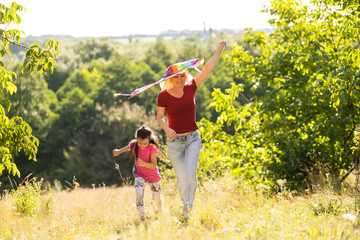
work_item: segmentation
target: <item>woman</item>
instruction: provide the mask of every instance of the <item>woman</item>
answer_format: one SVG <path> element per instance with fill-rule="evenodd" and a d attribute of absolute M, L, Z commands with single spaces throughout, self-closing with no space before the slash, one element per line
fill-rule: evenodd
<path fill-rule="evenodd" d="M 196 109 L 195 100 L 195 93 L 197 88 L 203 83 L 206 78 L 214 68 L 224 47 L 226 46 L 226 42 L 222 40 L 213 56 L 205 66 L 203 71 L 196 77 L 193 80 L 187 71 L 183 73 L 170 78 L 164 81 L 161 85 L 162 91 L 159 93 L 157 101 L 157 120 L 159 124 L 166 133 L 168 140 L 168 154 L 176 175 L 179 194 L 184 205 L 184 218 L 189 218 L 190 211 L 192 207 L 197 187 L 197 175 L 196 171 L 201 147 L 201 138 L 199 134 L 195 116 Z M 165 120 L 165 112 L 168 119 L 168 125 Z"/>

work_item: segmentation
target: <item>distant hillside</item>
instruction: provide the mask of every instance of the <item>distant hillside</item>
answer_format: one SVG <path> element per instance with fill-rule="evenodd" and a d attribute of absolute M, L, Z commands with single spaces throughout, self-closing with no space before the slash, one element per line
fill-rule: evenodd
<path fill-rule="evenodd" d="M 68 35 L 54 35 L 32 36 L 26 36 L 22 39 L 22 43 L 26 45 L 30 45 L 34 43 L 38 43 L 43 46 L 50 39 L 54 39 L 62 41 L 71 43 L 73 42 L 85 40 L 93 38 L 106 38 L 114 40 L 121 40 L 123 39 L 128 41 L 130 39 L 142 39 L 146 41 L 146 39 L 151 39 L 173 37 L 183 37 L 195 35 L 202 36 L 212 33 L 221 32 L 225 32 L 230 35 L 239 34 L 245 33 L 245 30 L 237 30 L 229 29 L 215 30 L 210 28 L 207 30 L 205 29 L 201 31 L 197 30 L 184 30 L 180 31 L 170 30 L 164 31 L 157 35 L 139 34 L 130 35 L 124 36 L 115 36 L 93 37 L 75 37 Z M 263 31 L 269 33 L 273 32 L 274 29 L 268 28 L 266 29 L 256 29 L 256 31 Z"/>
<path fill-rule="evenodd" d="M 22 38 L 21 45 L 28 47 L 35 43 L 39 44 L 43 47 L 45 47 L 46 42 L 51 39 L 55 39 L 60 41 L 63 43 L 76 43 L 74 42 L 84 41 L 95 38 L 102 39 L 110 39 L 122 44 L 126 44 L 131 42 L 135 40 L 137 41 L 152 42 L 159 38 L 168 39 L 191 36 L 200 36 L 202 42 L 219 32 L 224 32 L 229 35 L 242 34 L 246 32 L 245 30 L 235 30 L 231 29 L 213 30 L 211 27 L 207 30 L 205 29 L 201 31 L 197 30 L 186 30 L 180 31 L 170 30 L 164 31 L 157 35 L 137 34 L 133 35 L 121 36 L 115 36 L 93 37 L 76 37 L 68 35 L 53 35 L 31 36 L 25 36 Z M 13 55 L 18 57 L 23 56 L 26 49 L 18 46 L 11 46 L 10 49 Z M 267 27 L 267 29 L 257 29 L 254 31 L 263 31 L 267 33 L 271 33 L 275 30 Z"/>

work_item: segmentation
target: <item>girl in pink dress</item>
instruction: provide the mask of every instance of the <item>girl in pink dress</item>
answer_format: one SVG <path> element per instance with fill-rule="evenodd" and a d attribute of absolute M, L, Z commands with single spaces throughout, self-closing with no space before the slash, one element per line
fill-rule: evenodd
<path fill-rule="evenodd" d="M 144 201 L 144 192 L 146 184 L 149 183 L 152 194 L 153 199 L 156 203 L 157 207 L 156 212 L 161 211 L 161 186 L 160 182 L 161 178 L 157 165 L 157 157 L 159 152 L 162 157 L 166 157 L 164 153 L 159 146 L 157 138 L 153 133 L 150 128 L 143 126 L 136 130 L 135 138 L 137 139 L 132 140 L 128 145 L 120 149 L 113 149 L 113 155 L 117 156 L 124 152 L 131 151 L 133 152 L 135 159 L 135 163 L 133 171 L 135 178 L 136 204 L 140 220 L 145 220 Z"/>

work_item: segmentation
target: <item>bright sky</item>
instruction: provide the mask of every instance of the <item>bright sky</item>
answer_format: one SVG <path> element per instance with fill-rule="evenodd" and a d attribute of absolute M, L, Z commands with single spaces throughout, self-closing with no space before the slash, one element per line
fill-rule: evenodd
<path fill-rule="evenodd" d="M 25 31 L 25 36 L 58 35 L 71 35 L 77 37 L 123 36 L 133 34 L 158 34 L 163 31 L 170 30 L 182 31 L 186 29 L 191 30 L 203 30 L 205 21 L 206 28 L 243 30 L 244 28 L 251 27 L 255 29 L 271 27 L 267 22 L 269 17 L 264 13 L 259 12 L 263 9 L 263 5 L 269 5 L 270 0 L 223 0 L 219 1 L 203 0 L 179 0 L 177 1 L 165 0 L 55 0 L 14 0 L 19 4 L 23 5 L 26 9 L 26 12 L 21 12 L 22 22 L 19 26 L 12 27 Z M 8 6 L 13 0 L 2 0 L 1 2 Z"/>

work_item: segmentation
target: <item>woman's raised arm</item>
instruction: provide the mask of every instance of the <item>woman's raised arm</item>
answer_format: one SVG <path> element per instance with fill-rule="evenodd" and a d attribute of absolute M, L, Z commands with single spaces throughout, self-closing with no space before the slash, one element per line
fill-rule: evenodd
<path fill-rule="evenodd" d="M 226 45 L 226 41 L 221 41 L 216 51 L 212 57 L 206 64 L 203 70 L 199 75 L 195 77 L 195 82 L 197 87 L 199 87 L 204 81 L 214 68 L 218 61 L 220 55 L 223 49 Z"/>

